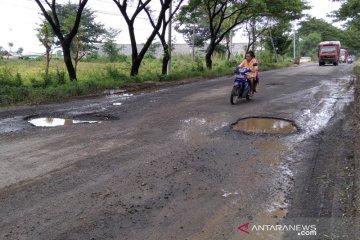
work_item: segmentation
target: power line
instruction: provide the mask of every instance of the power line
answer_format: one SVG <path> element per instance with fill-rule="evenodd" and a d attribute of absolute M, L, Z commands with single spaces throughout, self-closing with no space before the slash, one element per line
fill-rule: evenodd
<path fill-rule="evenodd" d="M 107 8 L 108 7 L 111 7 L 112 10 L 115 5 L 116 7 L 115 3 L 111 3 L 107 1 L 99 0 L 95 0 L 93 1 L 97 1 L 101 3 L 103 7 L 105 4 Z M 128 6 L 128 8 L 137 9 L 137 7 L 132 6 Z M 24 0 L 32 3 L 34 3 L 34 1 L 32 0 Z M 94 11 L 103 11 L 108 12 L 105 10 L 97 10 L 91 9 Z M 159 12 L 161 11 L 157 10 L 152 9 L 153 12 Z M 94 6 L 96 5 L 94 4 L 88 3 L 88 7 L 89 5 Z M 109 12 L 110 15 L 116 13 Z M 30 9 L 37 10 L 39 9 L 32 8 Z M 43 4 L 46 4 L 44 1 Z M 16 5 L 19 6 L 21 5 Z"/>
<path fill-rule="evenodd" d="M 96 13 L 98 13 L 106 15 L 117 16 L 121 16 L 121 13 L 117 13 L 104 11 L 96 10 L 92 10 Z M 145 17 L 141 17 L 137 16 L 136 19 L 140 19 L 147 20 L 149 19 Z"/>
<path fill-rule="evenodd" d="M 93 10 L 95 13 L 104 15 L 113 16 L 122 16 L 120 12 L 116 13 L 116 12 L 101 10 Z M 12 2 L 5 2 L 5 4 L 7 4 L 15 6 L 20 9 L 24 9 L 35 10 L 39 12 L 40 12 L 40 9 L 36 8 L 34 8 L 22 5 L 15 4 Z M 148 30 L 147 28 L 137 27 L 135 27 L 135 30 L 139 31 L 144 31 Z M 141 17 L 139 16 L 135 18 L 137 19 L 149 21 L 147 17 Z M 34 3 L 33 0 L 25 0 L 25 1 Z M 104 2 L 100 0 L 98 0 L 96 1 L 102 2 Z"/>
<path fill-rule="evenodd" d="M 19 9 L 24 9 L 35 10 L 39 12 L 40 12 L 40 9 L 38 8 L 34 8 L 21 5 L 15 4 L 12 2 L 5 2 L 5 4 L 15 6 Z M 105 15 L 116 16 L 121 16 L 121 14 L 120 12 L 118 13 L 108 11 L 100 10 L 92 10 L 96 13 Z M 148 20 L 148 18 L 144 17 L 139 17 L 139 16 L 135 18 L 137 19 Z M 25 0 L 28 1 L 32 1 L 30 0 Z"/>
<path fill-rule="evenodd" d="M 112 3 L 111 5 L 110 0 L 106 1 L 108 0 L 93 0 L 99 2 L 102 4 L 104 4 L 110 7 L 110 6 L 112 7 L 116 6 L 114 2 L 113 4 L 113 1 L 111 1 Z M 137 7 L 133 6 L 126 6 L 129 8 L 133 9 L 137 9 Z M 155 12 L 159 12 L 161 11 L 152 9 L 151 11 Z"/>

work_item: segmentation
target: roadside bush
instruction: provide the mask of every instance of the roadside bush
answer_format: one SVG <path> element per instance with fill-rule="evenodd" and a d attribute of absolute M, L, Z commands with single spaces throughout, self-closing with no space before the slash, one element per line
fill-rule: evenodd
<path fill-rule="evenodd" d="M 0 105 L 8 105 L 20 103 L 40 103 L 55 100 L 62 100 L 70 97 L 83 95 L 100 93 L 106 89 L 117 88 L 130 83 L 141 83 L 145 81 L 168 81 L 203 77 L 207 78 L 216 77 L 232 74 L 232 68 L 238 64 L 242 59 L 240 57 L 230 61 L 214 56 L 213 61 L 213 70 L 208 70 L 205 66 L 205 60 L 203 56 L 198 55 L 194 62 L 191 54 L 185 54 L 172 56 L 172 74 L 169 76 L 165 75 L 161 75 L 161 59 L 145 59 L 142 63 L 137 76 L 133 77 L 129 76 L 131 64 L 128 57 L 124 55 L 120 55 L 119 61 L 112 63 L 107 62 L 106 58 L 93 55 L 93 59 L 87 59 L 79 65 L 77 73 L 78 81 L 70 82 L 63 61 L 57 59 L 53 59 L 50 64 L 50 70 L 47 79 L 43 73 L 44 67 L 44 62 L 32 61 L 0 61 Z M 261 61 L 260 70 L 263 71 L 269 68 L 280 67 L 284 67 L 279 63 L 275 64 L 271 63 L 267 64 Z"/>
<path fill-rule="evenodd" d="M 116 68 L 112 66 L 106 66 L 106 69 L 105 67 L 106 75 L 105 73 L 106 78 L 110 78 L 110 79 L 115 81 L 122 80 L 123 80 L 123 81 L 128 79 L 129 77 L 123 73 L 122 73 Z"/>
<path fill-rule="evenodd" d="M 360 75 L 360 65 L 358 65 L 354 67 L 353 70 L 355 74 Z"/>
<path fill-rule="evenodd" d="M 52 99 L 56 100 L 61 99 L 67 95 L 65 93 L 65 96 L 61 90 L 60 92 L 61 88 L 56 87 L 52 86 L 48 88 L 45 90 L 47 91 L 43 91 L 44 95 L 46 99 Z"/>
<path fill-rule="evenodd" d="M 12 101 L 12 97 L 9 95 L 4 94 L 0 94 L 0 105 L 2 106 L 9 105 L 15 103 Z"/>
<path fill-rule="evenodd" d="M 226 61 L 225 64 L 227 67 L 234 67 L 240 64 L 240 61 L 233 59 Z"/>
<path fill-rule="evenodd" d="M 30 84 L 32 85 L 29 85 L 33 88 L 42 88 L 46 87 L 46 82 L 49 82 L 52 81 L 47 79 L 45 80 L 46 79 L 42 80 L 42 81 L 35 78 L 30 78 Z"/>
<path fill-rule="evenodd" d="M 244 59 L 244 55 L 242 54 L 237 53 L 235 54 L 234 54 L 232 58 L 234 58 L 232 59 L 239 63 Z"/>
<path fill-rule="evenodd" d="M 274 63 L 274 57 L 273 53 L 268 50 L 266 50 L 261 53 L 261 56 L 257 57 L 261 64 Z"/>
<path fill-rule="evenodd" d="M 83 61 L 89 62 L 93 61 L 97 61 L 97 60 L 101 59 L 101 58 L 98 52 L 96 51 L 95 51 L 91 53 L 86 56 Z"/>
<path fill-rule="evenodd" d="M 196 72 L 194 71 L 203 72 L 205 70 L 204 63 L 203 59 L 198 56 L 196 56 L 195 59 L 195 65 L 192 66 L 192 71 Z"/>
<path fill-rule="evenodd" d="M 123 54 L 119 54 L 116 56 L 116 60 L 119 62 L 127 62 L 128 60 L 128 56 L 127 56 Z"/>
<path fill-rule="evenodd" d="M 1 69 L 0 70 L 0 85 L 4 86 L 8 86 L 19 87 L 22 85 L 22 78 L 20 74 L 20 73 L 17 72 L 14 77 L 10 69 L 6 67 Z"/>
<path fill-rule="evenodd" d="M 13 104 L 18 102 L 22 102 L 26 100 L 28 98 L 29 94 L 29 87 L 22 86 L 18 87 L 14 86 L 4 86 L 0 88 L 0 105 L 4 105 Z"/>
<path fill-rule="evenodd" d="M 14 82 L 15 86 L 22 86 L 22 78 L 20 74 L 21 73 L 16 73 L 15 77 L 14 78 Z"/>
<path fill-rule="evenodd" d="M 76 85 L 77 95 L 82 95 L 84 93 L 93 93 L 97 91 L 100 87 L 98 83 L 97 82 L 93 80 L 88 80 L 90 81 L 87 81 L 82 84 L 78 84 Z"/>
<path fill-rule="evenodd" d="M 51 75 L 46 76 L 45 74 L 42 74 L 42 77 L 44 82 L 43 87 L 45 87 L 49 86 L 53 84 L 52 80 Z"/>
<path fill-rule="evenodd" d="M 66 82 L 67 76 L 64 70 L 55 69 L 57 70 L 54 72 L 49 72 L 47 76 L 43 73 L 42 75 L 41 73 L 41 81 L 40 79 L 32 78 L 30 80 L 31 86 L 35 88 L 44 88 L 52 86 L 62 85 L 66 84 Z"/>
<path fill-rule="evenodd" d="M 66 82 L 66 75 L 65 71 L 57 69 L 56 74 L 56 80 L 57 84 L 62 85 L 64 85 Z"/>

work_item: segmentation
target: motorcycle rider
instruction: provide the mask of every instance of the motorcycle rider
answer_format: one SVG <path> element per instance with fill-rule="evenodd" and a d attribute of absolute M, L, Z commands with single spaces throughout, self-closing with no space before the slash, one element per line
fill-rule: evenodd
<path fill-rule="evenodd" d="M 250 83 L 250 88 L 251 88 L 250 92 L 250 96 L 253 96 L 253 93 L 256 92 L 256 86 L 258 82 L 258 62 L 253 51 L 248 51 L 245 55 L 245 59 L 241 62 L 239 66 L 251 69 L 252 71 L 248 73 L 246 73 L 249 78 L 248 79 Z"/>

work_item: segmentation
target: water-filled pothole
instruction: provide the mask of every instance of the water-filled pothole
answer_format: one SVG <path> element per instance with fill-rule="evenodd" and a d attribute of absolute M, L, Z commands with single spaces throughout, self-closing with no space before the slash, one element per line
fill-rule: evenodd
<path fill-rule="evenodd" d="M 77 124 L 96 123 L 101 123 L 98 121 L 88 121 L 78 120 L 68 119 L 44 117 L 45 118 L 36 118 L 28 120 L 29 123 L 35 126 L 40 127 L 49 127 L 64 126 Z"/>
<path fill-rule="evenodd" d="M 233 124 L 233 129 L 238 131 L 242 131 L 248 133 L 274 134 L 287 134 L 294 133 L 298 131 L 298 129 L 295 124 L 291 121 L 287 120 L 274 118 L 258 117 L 254 117 L 250 118 L 240 119 L 237 123 Z"/>

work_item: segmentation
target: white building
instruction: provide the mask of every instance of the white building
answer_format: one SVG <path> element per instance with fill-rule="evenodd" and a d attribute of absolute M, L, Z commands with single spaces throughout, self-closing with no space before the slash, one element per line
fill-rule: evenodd
<path fill-rule="evenodd" d="M 174 44 L 172 54 L 175 55 L 180 55 L 184 54 L 185 55 L 192 54 L 192 47 L 185 43 L 183 44 Z M 233 43 L 232 46 L 232 54 L 237 55 L 244 55 L 245 51 L 245 47 L 248 45 L 245 43 Z M 131 44 L 118 44 L 118 48 L 120 49 L 119 53 L 122 54 L 130 56 L 132 51 L 131 48 Z M 163 51 L 161 45 L 156 50 L 156 57 L 161 57 L 163 53 Z M 205 52 L 206 47 L 203 49 L 195 48 L 196 53 L 197 52 Z M 101 55 L 105 55 L 100 46 L 98 53 Z M 143 44 L 138 44 L 138 49 L 140 50 L 143 46 Z"/>

